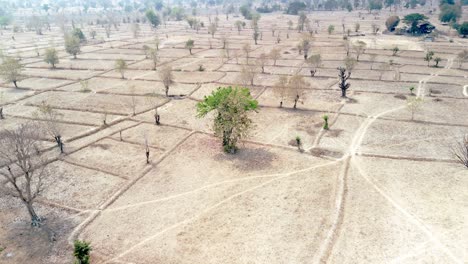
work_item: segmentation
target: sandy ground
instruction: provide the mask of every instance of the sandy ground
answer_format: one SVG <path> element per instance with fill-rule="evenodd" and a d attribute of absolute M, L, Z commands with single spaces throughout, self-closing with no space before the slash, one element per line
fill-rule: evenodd
<path fill-rule="evenodd" d="M 125 23 L 103 43 L 90 41 L 75 60 L 64 52 L 58 27 L 38 38 L 33 32 L 17 33 L 15 43 L 7 31 L 1 38 L 8 54 L 21 54 L 26 79 L 18 83 L 20 90 L 7 83 L 0 83 L 1 102 L 6 119 L 0 121 L 1 128 L 12 128 L 37 118 L 37 108 L 44 100 L 57 111 L 65 142 L 65 153 L 60 155 L 48 137 L 48 155 L 56 159 L 48 166 L 52 173 L 46 181 L 47 188 L 36 203 L 40 215 L 46 217 L 44 229 L 28 227 L 28 214 L 21 203 L 0 193 L 0 263 L 71 263 L 71 242 L 75 239 L 85 239 L 92 244 L 92 263 L 425 263 L 467 263 L 468 171 L 455 161 L 449 146 L 468 132 L 468 101 L 466 64 L 459 68 L 454 58 L 468 42 L 458 38 L 452 44 L 443 36 L 431 44 L 418 38 L 371 33 L 372 22 L 383 27 L 389 11 L 383 11 L 378 17 L 363 11 L 360 19 L 357 12 L 314 12 L 312 23 L 317 30 L 310 54 L 322 54 L 323 63 L 314 78 L 296 47 L 300 34 L 293 30 L 288 31 L 286 22 L 290 19 L 296 24 L 297 17 L 280 14 L 263 15 L 260 21 L 262 39 L 254 46 L 251 28 L 243 29 L 239 35 L 233 23 L 237 18 L 220 18 L 220 25 L 214 38 L 203 29 L 198 33 L 187 28 L 186 22 L 172 22 L 154 32 L 143 24 L 140 38 L 134 38 Z M 196 118 L 196 104 L 218 87 L 239 84 L 239 74 L 246 59 L 241 50 L 245 43 L 251 43 L 250 63 L 274 48 L 280 48 L 282 57 L 275 65 L 268 63 L 264 73 L 257 73 L 250 92 L 260 103 L 259 113 L 251 113 L 255 127 L 236 155 L 225 155 L 213 134 L 211 118 Z M 347 101 L 340 98 L 336 69 L 346 56 L 342 40 L 341 16 L 349 29 L 358 21 L 365 36 L 350 36 L 351 41 L 365 41 L 368 46 L 352 73 Z M 293 97 L 284 98 L 283 108 L 279 108 L 280 97 L 273 91 L 278 76 L 301 73 L 307 84 L 296 109 L 292 109 Z M 30 41 L 33 37 L 41 52 L 53 42 L 57 47 L 61 61 L 53 71 L 37 56 Z M 152 71 L 152 62 L 144 56 L 143 45 L 151 45 L 156 32 L 161 39 L 160 62 L 156 71 Z M 172 65 L 175 80 L 166 99 L 158 70 L 162 65 Z M 240 58 L 220 59 L 223 35 L 230 38 L 231 55 L 237 49 Z M 428 67 L 423 58 L 426 50 L 433 50 L 443 59 L 438 68 Z M 406 105 L 406 98 L 423 98 L 423 104 L 412 120 Z M 113 69 L 116 58 L 125 59 L 129 65 L 124 79 Z M 277 23 L 282 42 L 277 43 L 270 30 Z M 192 56 L 183 44 L 190 38 L 196 41 Z M 154 107 L 161 116 L 161 126 L 154 125 Z M 324 114 L 329 116 L 330 130 L 322 129 Z M 82 91 L 79 80 L 88 80 L 89 93 Z M 146 164 L 145 141 L 150 147 L 150 163 Z M 300 152 L 293 142 L 298 135 L 303 143 Z M 50 229 L 55 232 L 57 241 L 50 243 Z M 328 35 L 327 25 L 335 25 L 335 33 Z M 391 55 L 394 45 L 401 49 L 397 56 Z M 102 28 L 97 28 L 99 39 L 105 36 Z"/>

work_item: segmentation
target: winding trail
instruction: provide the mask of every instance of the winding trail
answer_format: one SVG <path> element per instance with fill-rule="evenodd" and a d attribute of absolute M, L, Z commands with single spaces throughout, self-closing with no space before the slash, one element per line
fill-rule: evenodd
<path fill-rule="evenodd" d="M 422 221 L 418 219 L 403 208 L 397 203 L 377 185 L 372 182 L 371 177 L 367 176 L 358 163 L 355 158 L 356 155 L 360 155 L 359 149 L 363 141 L 369 127 L 379 118 L 390 113 L 404 109 L 407 105 L 403 105 L 398 107 L 383 111 L 375 115 L 369 115 L 357 130 L 352 140 L 347 152 L 344 156 L 345 160 L 344 169 L 340 175 L 339 180 L 338 190 L 335 200 L 335 208 L 336 212 L 332 221 L 332 225 L 328 231 L 325 239 L 321 245 L 318 252 L 314 257 L 313 262 L 318 264 L 327 263 L 339 234 L 344 213 L 344 205 L 346 201 L 347 188 L 346 184 L 348 168 L 353 165 L 358 169 L 360 176 L 370 183 L 374 189 L 378 191 L 390 204 L 403 214 L 429 237 L 431 241 L 456 263 L 463 263 L 445 246 L 439 240 Z M 453 64 L 453 58 L 449 58 L 445 67 L 440 71 L 424 78 L 418 82 L 417 97 L 423 99 L 426 93 L 426 83 L 432 78 L 437 76 L 446 69 L 450 69 Z"/>

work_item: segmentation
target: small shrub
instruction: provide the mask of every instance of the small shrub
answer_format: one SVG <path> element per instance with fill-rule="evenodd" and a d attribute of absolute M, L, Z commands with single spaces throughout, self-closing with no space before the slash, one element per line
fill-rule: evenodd
<path fill-rule="evenodd" d="M 301 150 L 301 146 L 302 142 L 300 137 L 298 136 L 297 135 L 295 139 L 296 143 L 296 144 L 298 148 L 298 150 Z"/>
<path fill-rule="evenodd" d="M 323 129 L 328 130 L 329 128 L 328 119 L 329 119 L 328 115 L 325 115 L 322 117 L 324 121 Z"/>
<path fill-rule="evenodd" d="M 90 255 L 89 255 L 92 249 L 89 243 L 85 241 L 75 240 L 74 245 L 74 250 L 73 254 L 75 258 L 75 260 L 74 264 L 89 264 L 90 262 Z"/>

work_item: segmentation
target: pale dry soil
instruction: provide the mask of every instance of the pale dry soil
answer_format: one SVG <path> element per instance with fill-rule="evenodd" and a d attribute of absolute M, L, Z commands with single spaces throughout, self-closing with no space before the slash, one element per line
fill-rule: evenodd
<path fill-rule="evenodd" d="M 76 61 L 64 52 L 58 28 L 46 33 L 37 42 L 41 52 L 54 42 L 62 60 L 53 71 L 37 57 L 29 40 L 37 37 L 31 32 L 18 33 L 14 43 L 8 31 L 1 38 L 7 45 L 9 54 L 22 53 L 26 78 L 17 90 L 7 83 L 0 84 L 6 119 L 0 121 L 1 128 L 12 128 L 29 121 L 45 122 L 37 116 L 38 108 L 44 100 L 57 111 L 65 142 L 65 154 L 59 154 L 50 137 L 43 137 L 47 155 L 54 158 L 48 167 L 52 173 L 46 181 L 47 188 L 36 203 L 40 215 L 46 218 L 42 229 L 29 227 L 27 214 L 22 204 L 0 193 L 0 263 L 70 263 L 73 239 L 82 239 L 92 243 L 92 263 L 460 263 L 468 263 L 468 171 L 455 162 L 449 146 L 468 132 L 466 85 L 466 68 L 459 69 L 454 60 L 457 52 L 468 42 L 462 38 L 451 44 L 443 37 L 430 44 L 413 37 L 371 34 L 372 22 L 383 26 L 389 11 L 383 11 L 378 17 L 363 11 L 361 20 L 356 12 L 317 12 L 312 16 L 319 21 L 311 54 L 322 54 L 323 64 L 313 79 L 296 46 L 301 36 L 293 29 L 286 38 L 288 18 L 296 23 L 297 17 L 278 14 L 263 15 L 260 21 L 262 39 L 254 46 L 249 27 L 238 34 L 231 19 L 220 18 L 220 26 L 214 38 L 203 29 L 198 34 L 188 29 L 185 22 L 172 22 L 157 30 L 161 40 L 160 65 L 171 64 L 174 68 L 174 82 L 166 99 L 158 71 L 152 71 L 152 62 L 144 57 L 143 45 L 151 45 L 155 32 L 143 24 L 140 38 L 134 38 L 126 23 L 104 43 L 89 41 Z M 232 49 L 240 51 L 244 43 L 250 43 L 254 50 L 250 55 L 249 62 L 275 47 L 281 48 L 282 57 L 275 66 L 268 62 L 264 74 L 257 74 L 250 92 L 260 103 L 259 111 L 250 115 L 255 125 L 248 139 L 242 142 L 238 154 L 230 155 L 222 152 L 219 140 L 212 135 L 212 116 L 202 119 L 196 117 L 196 104 L 218 87 L 239 84 L 240 71 L 246 59 L 241 52 L 238 59 L 220 59 L 221 35 L 229 35 Z M 337 70 L 346 55 L 342 42 L 341 16 L 348 28 L 359 22 L 366 36 L 351 36 L 351 41 L 363 40 L 368 46 L 352 74 L 349 99 L 342 100 L 337 84 Z M 294 111 L 292 97 L 284 98 L 283 108 L 279 108 L 280 98 L 273 88 L 280 75 L 302 73 L 308 85 Z M 423 59 L 425 50 L 434 50 L 443 60 L 438 68 L 428 67 Z M 421 97 L 425 103 L 412 119 L 406 106 L 406 98 Z M 115 58 L 123 58 L 130 65 L 124 80 L 112 67 Z M 278 45 L 269 28 L 274 22 L 278 25 L 282 40 Z M 183 47 L 188 37 L 196 41 L 192 55 Z M 330 131 L 323 130 L 323 115 L 329 115 Z M 154 125 L 154 107 L 161 116 L 161 126 Z M 88 79 L 89 92 L 83 92 L 79 80 Z M 395 69 L 383 69 L 381 65 L 393 60 Z M 150 149 L 150 163 L 146 164 L 145 143 Z M 326 31 L 329 24 L 335 24 L 335 32 L 329 35 Z M 393 57 L 391 50 L 397 44 L 402 51 Z M 296 135 L 303 143 L 299 150 L 295 143 Z M 57 241 L 51 243 L 49 237 L 53 230 Z M 97 28 L 98 35 L 104 36 L 103 28 Z M 409 91 L 410 86 L 416 87 L 413 96 Z M 197 71 L 201 63 L 206 71 Z"/>

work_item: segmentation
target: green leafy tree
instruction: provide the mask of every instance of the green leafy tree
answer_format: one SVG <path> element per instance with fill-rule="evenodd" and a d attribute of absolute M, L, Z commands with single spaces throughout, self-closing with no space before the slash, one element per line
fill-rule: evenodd
<path fill-rule="evenodd" d="M 252 97 L 248 88 L 232 87 L 220 87 L 209 96 L 205 96 L 204 100 L 197 104 L 197 117 L 204 117 L 209 113 L 213 111 L 215 112 L 214 124 L 213 128 L 216 136 L 222 139 L 222 145 L 225 152 L 230 153 L 235 153 L 237 150 L 237 144 L 239 140 L 246 137 L 253 124 L 252 120 L 248 116 L 249 111 L 255 111 L 258 107 L 258 102 Z"/>
<path fill-rule="evenodd" d="M 414 13 L 407 15 L 403 18 L 403 22 L 409 26 L 410 27 L 409 31 L 414 34 L 415 33 L 420 33 L 420 29 L 418 26 L 419 23 L 428 19 L 426 16 L 418 13 Z"/>
<path fill-rule="evenodd" d="M 427 61 L 429 67 L 430 60 L 431 61 L 433 59 L 434 53 L 433 51 L 428 51 L 425 55 L 424 60 Z"/>
<path fill-rule="evenodd" d="M 323 129 L 328 130 L 329 130 L 329 125 L 328 121 L 329 117 L 328 115 L 323 115 L 322 117 L 324 121 Z"/>
<path fill-rule="evenodd" d="M 73 56 L 75 60 L 77 58 L 77 54 L 81 52 L 80 42 L 79 38 L 76 37 L 71 35 L 66 35 L 65 38 L 65 48 L 66 52 Z"/>
<path fill-rule="evenodd" d="M 458 33 L 463 36 L 464 39 L 468 34 L 468 22 L 463 22 L 458 28 Z"/>
<path fill-rule="evenodd" d="M 460 18 L 462 13 L 461 6 L 457 5 L 453 5 L 445 4 L 440 7 L 440 9 L 439 20 L 442 22 L 457 22 L 459 18 Z"/>
<path fill-rule="evenodd" d="M 159 16 L 152 10 L 147 10 L 145 14 L 146 16 L 146 17 L 151 24 L 151 25 L 153 28 L 157 28 L 160 25 L 161 21 Z"/>
<path fill-rule="evenodd" d="M 45 51 L 44 60 L 47 64 L 50 64 L 52 68 L 55 68 L 55 65 L 59 63 L 59 59 L 58 54 L 55 48 L 49 48 Z"/>
<path fill-rule="evenodd" d="M 239 10 L 244 18 L 248 20 L 251 20 L 252 18 L 252 12 L 251 8 L 247 5 L 242 5 L 239 9 Z"/>
<path fill-rule="evenodd" d="M 185 48 L 189 50 L 191 56 L 192 54 L 192 50 L 194 46 L 194 40 L 190 39 L 188 40 L 187 40 L 185 44 Z"/>
<path fill-rule="evenodd" d="M 84 34 L 81 29 L 77 28 L 74 28 L 72 32 L 71 33 L 72 36 L 78 38 L 80 42 L 85 42 L 86 40 L 86 38 Z"/>
<path fill-rule="evenodd" d="M 23 67 L 17 59 L 10 57 L 4 57 L 3 60 L 2 64 L 0 66 L 0 74 L 6 82 L 12 82 L 16 88 L 18 88 L 17 83 L 19 81 L 23 80 L 24 78 L 21 73 L 23 69 Z"/>
<path fill-rule="evenodd" d="M 73 254 L 75 258 L 74 264 L 90 264 L 90 253 L 92 249 L 89 242 L 77 240 L 75 240 L 74 243 L 74 250 Z"/>
<path fill-rule="evenodd" d="M 437 57 L 434 59 L 435 63 L 435 67 L 438 67 L 438 64 L 441 63 L 439 62 L 443 60 L 439 57 Z"/>
<path fill-rule="evenodd" d="M 298 15 L 299 12 L 305 10 L 307 6 L 306 5 L 304 2 L 300 1 L 293 1 L 295 2 L 290 2 L 286 11 L 287 14 L 296 15 Z"/>
<path fill-rule="evenodd" d="M 376 10 L 381 10 L 383 6 L 381 1 L 379 0 L 370 0 L 368 5 L 369 11 Z"/>
<path fill-rule="evenodd" d="M 328 32 L 328 34 L 332 34 L 335 29 L 334 25 L 329 25 L 327 30 Z"/>
<path fill-rule="evenodd" d="M 6 15 L 0 15 L 0 26 L 4 29 L 5 29 L 7 28 L 5 27 L 11 23 L 11 17 Z"/>

